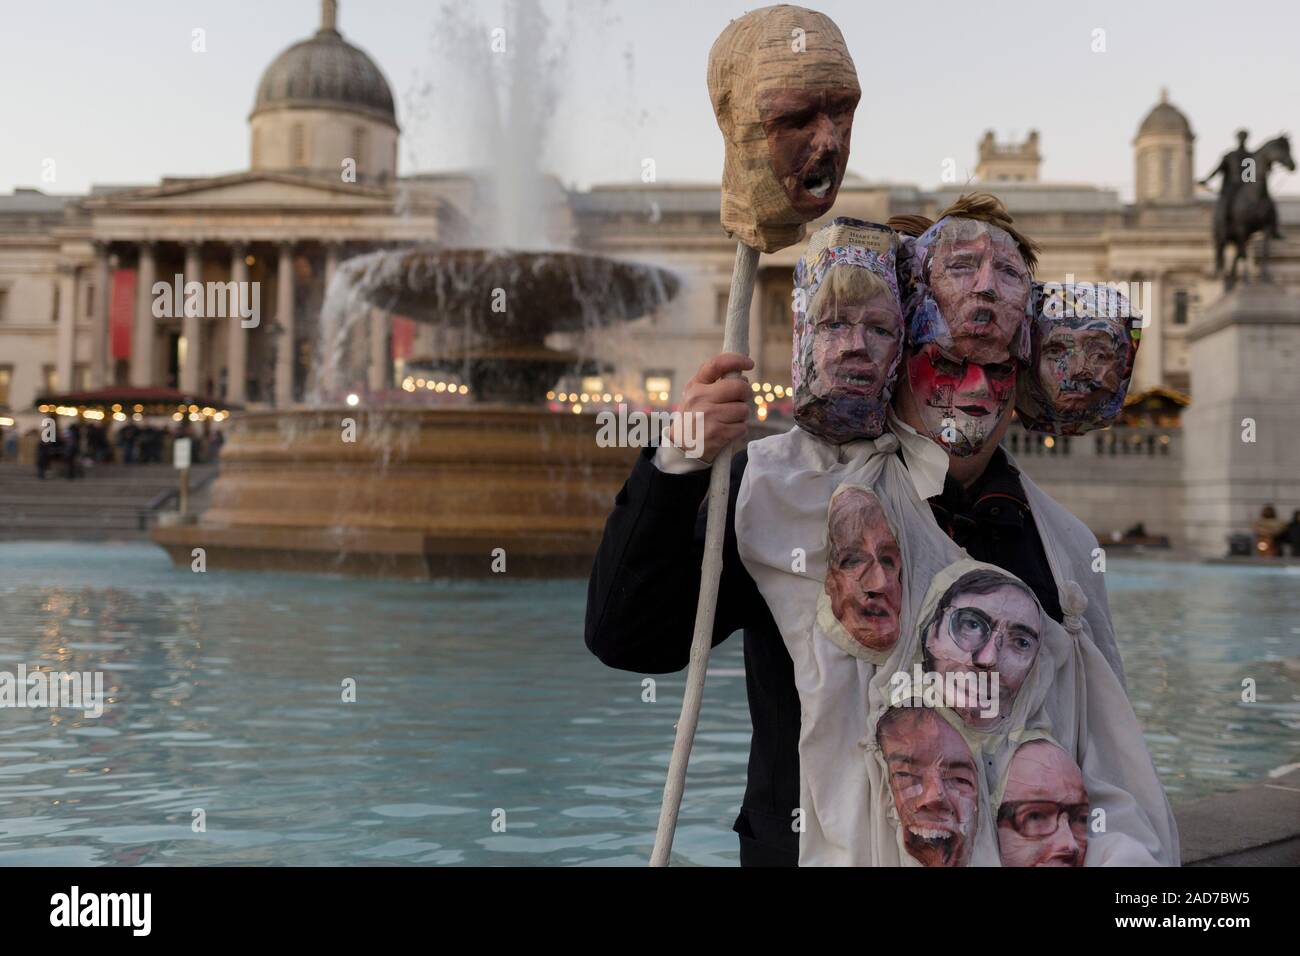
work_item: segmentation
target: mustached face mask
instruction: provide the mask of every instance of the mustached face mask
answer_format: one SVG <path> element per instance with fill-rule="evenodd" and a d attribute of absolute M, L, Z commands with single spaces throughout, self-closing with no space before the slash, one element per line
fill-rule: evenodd
<path fill-rule="evenodd" d="M 1001 798 L 997 808 L 997 833 L 1000 859 L 1003 866 L 1026 867 L 1052 866 L 1063 867 L 1083 866 L 1086 858 L 1090 816 L 1089 798 L 1082 773 L 1073 759 L 1053 741 L 1040 738 L 1021 744 L 1010 762 Z"/>
<path fill-rule="evenodd" d="M 730 22 L 709 51 L 708 88 L 725 146 L 721 214 L 724 230 L 765 254 L 784 248 L 801 239 L 804 224 L 830 212 L 847 165 L 853 116 L 861 94 L 854 65 L 838 27 L 822 13 L 783 4 L 758 9 Z"/>
<path fill-rule="evenodd" d="M 794 420 L 804 430 L 834 444 L 880 436 L 884 429 L 887 409 L 902 357 L 904 327 L 895 268 L 896 235 L 886 227 L 847 218 L 838 218 L 812 236 L 808 250 L 796 266 L 795 279 L 792 378 Z"/>
<path fill-rule="evenodd" d="M 962 735 L 934 709 L 921 707 L 891 709 L 879 721 L 876 737 L 883 757 L 906 852 L 924 866 L 955 867 L 966 866 L 973 845 L 979 805 L 979 769 Z"/>
<path fill-rule="evenodd" d="M 944 217 L 907 245 L 909 260 L 904 271 L 908 278 L 906 301 L 909 345 L 918 346 L 934 343 L 953 359 L 989 364 L 1029 360 L 1029 317 L 1031 282 L 1028 268 L 1014 238 L 1002 228 L 978 220 Z"/>
<path fill-rule="evenodd" d="M 981 365 L 971 361 L 955 361 L 945 355 L 937 343 L 931 342 L 913 350 L 906 362 L 908 384 L 925 432 L 955 457 L 968 457 L 978 453 L 997 431 L 1014 398 L 1018 366 L 1013 362 Z"/>
<path fill-rule="evenodd" d="M 1067 286 L 1050 283 L 1035 286 L 1031 366 L 1020 375 L 1017 391 L 1017 409 L 1027 430 L 1056 435 L 1078 435 L 1113 424 L 1122 410 L 1132 375 L 1137 345 L 1135 334 L 1142 317 L 1133 311 L 1127 298 L 1113 288 L 1083 283 Z"/>

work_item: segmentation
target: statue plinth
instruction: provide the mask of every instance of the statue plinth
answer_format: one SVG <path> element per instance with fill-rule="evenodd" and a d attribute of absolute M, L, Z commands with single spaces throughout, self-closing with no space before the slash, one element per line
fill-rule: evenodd
<path fill-rule="evenodd" d="M 1265 504 L 1272 504 L 1286 514 L 1300 504 L 1300 291 L 1272 283 L 1254 283 L 1237 287 L 1213 304 L 1188 331 L 1193 401 L 1183 416 L 1186 541 L 1197 551 L 1208 556 L 1223 556 L 1228 534 L 1247 532 Z"/>

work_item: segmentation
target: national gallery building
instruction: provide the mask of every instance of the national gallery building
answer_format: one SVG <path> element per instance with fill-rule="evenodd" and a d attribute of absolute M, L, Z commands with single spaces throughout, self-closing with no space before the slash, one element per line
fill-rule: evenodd
<path fill-rule="evenodd" d="M 344 39 L 327 4 L 318 32 L 284 51 L 263 73 L 251 107 L 249 169 L 220 176 L 171 178 L 143 187 L 96 186 L 86 195 L 53 195 L 24 187 L 0 199 L 0 412 L 24 428 L 36 423 L 38 396 L 113 386 L 168 388 L 243 408 L 289 407 L 305 397 L 325 290 L 340 262 L 360 253 L 418 243 L 459 244 L 481 211 L 482 191 L 469 173 L 396 175 L 400 129 L 390 86 L 374 59 Z M 1110 188 L 1043 181 L 1038 134 L 1020 143 L 979 142 L 975 183 L 923 188 L 847 177 L 833 213 L 880 222 L 899 212 L 933 215 L 964 190 L 981 187 L 1003 197 L 1024 231 L 1042 244 L 1039 279 L 1150 283 L 1138 304 L 1151 321 L 1143 336 L 1133 390 L 1195 395 L 1184 334 L 1221 291 L 1212 274 L 1211 194 L 1196 192 L 1192 125 L 1164 95 L 1135 126 L 1136 202 L 1127 204 Z M 660 312 L 580 342 L 601 373 L 557 383 L 551 397 L 561 406 L 617 394 L 640 406 L 668 405 L 702 359 L 718 349 L 735 245 L 720 229 L 718 184 L 613 184 L 571 193 L 552 180 L 552 234 L 559 245 L 676 268 L 684 279 L 682 294 Z M 751 323 L 751 348 L 767 395 L 789 384 L 792 270 L 799 248 L 763 257 Z M 352 385 L 361 400 L 402 386 L 433 347 L 428 328 L 374 309 L 362 325 L 366 375 Z M 230 315 L 187 315 L 184 308 L 160 308 L 151 289 L 177 280 L 257 289 L 258 322 L 247 328 Z M 1277 271 L 1300 270 L 1300 239 L 1273 244 Z M 1300 199 L 1278 200 L 1284 233 L 1300 222 Z"/>

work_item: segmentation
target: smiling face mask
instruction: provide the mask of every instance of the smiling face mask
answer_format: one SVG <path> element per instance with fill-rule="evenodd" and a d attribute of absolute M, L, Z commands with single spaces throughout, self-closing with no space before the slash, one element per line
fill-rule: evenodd
<path fill-rule="evenodd" d="M 767 254 L 793 244 L 802 236 L 804 224 L 829 212 L 835 200 L 847 165 L 853 116 L 861 94 L 856 71 L 840 31 L 826 15 L 795 6 L 781 5 L 758 9 L 730 22 L 710 51 L 708 70 L 709 93 L 725 143 L 721 219 L 727 233 Z"/>
<path fill-rule="evenodd" d="M 1030 355 L 1028 322 L 1031 281 L 1028 268 L 1014 238 L 1002 228 L 977 220 L 945 217 L 909 244 L 908 343 L 917 347 L 933 342 L 952 359 L 984 364 L 999 364 L 1011 360 L 1028 361 Z"/>
<path fill-rule="evenodd" d="M 1000 858 L 1003 866 L 1028 867 L 1049 866 L 1068 867 L 1083 866 L 1086 858 L 1090 815 L 1089 798 L 1081 771 L 1072 758 L 1053 741 L 1036 738 L 1021 745 L 1009 764 L 1006 782 L 997 813 L 997 830 Z"/>
<path fill-rule="evenodd" d="M 978 769 L 964 738 L 932 708 L 893 708 L 882 717 L 877 728 L 877 738 L 884 761 L 906 852 L 924 866 L 957 867 L 967 865 L 977 823 L 979 796 Z"/>
<path fill-rule="evenodd" d="M 1131 379 L 1137 345 L 1133 332 L 1140 326 L 1141 316 L 1133 312 L 1127 298 L 1112 288 L 1084 283 L 1069 286 L 1052 283 L 1035 286 L 1031 365 L 1020 378 L 1016 407 L 1027 430 L 1056 435 L 1078 435 L 1113 424 L 1122 410 Z"/>
<path fill-rule="evenodd" d="M 792 386 L 794 394 L 794 419 L 803 430 L 835 444 L 878 436 L 884 431 L 886 414 L 901 359 L 904 333 L 895 267 L 896 235 L 884 226 L 839 217 L 811 237 L 808 250 L 795 268 Z"/>
<path fill-rule="evenodd" d="M 954 361 L 946 356 L 937 343 L 931 342 L 914 351 L 906 361 L 909 388 L 920 419 L 928 436 L 956 457 L 967 457 L 978 453 L 998 430 L 1005 416 L 1009 413 L 1017 376 L 1017 365 L 1013 362 L 983 365 L 968 361 Z"/>

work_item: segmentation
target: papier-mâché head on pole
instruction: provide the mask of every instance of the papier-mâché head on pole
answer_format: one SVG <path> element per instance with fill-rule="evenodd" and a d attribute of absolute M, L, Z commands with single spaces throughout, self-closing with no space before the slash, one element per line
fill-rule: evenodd
<path fill-rule="evenodd" d="M 804 224 L 829 212 L 835 201 L 848 161 L 852 120 L 861 93 L 855 68 L 839 29 L 825 14 L 795 6 L 781 5 L 758 9 L 730 22 L 713 45 L 708 61 L 709 94 L 725 143 L 721 212 L 721 225 L 741 242 L 768 254 L 801 240 Z"/>

